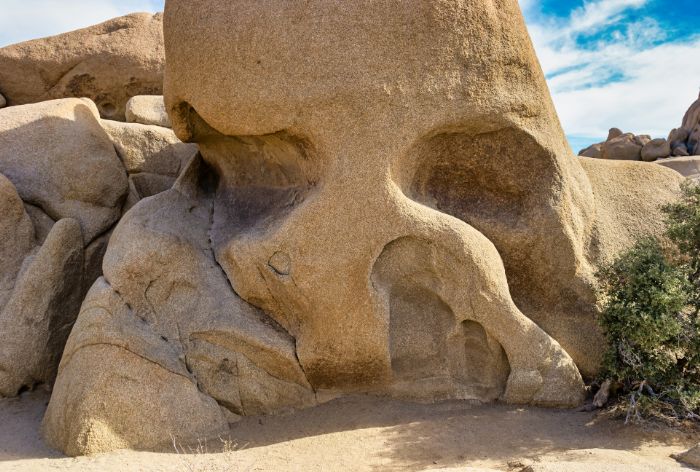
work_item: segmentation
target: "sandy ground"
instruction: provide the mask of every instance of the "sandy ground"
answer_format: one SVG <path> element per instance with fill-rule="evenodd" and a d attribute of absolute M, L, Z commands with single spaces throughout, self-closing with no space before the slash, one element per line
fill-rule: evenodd
<path fill-rule="evenodd" d="M 47 447 L 40 438 L 39 427 L 48 399 L 46 392 L 25 393 L 20 399 L 0 400 L 0 471 L 99 471 L 103 472 L 154 471 L 212 472 L 223 471 L 393 471 L 448 470 L 470 471 L 487 470 L 518 471 L 529 465 L 532 471 L 618 471 L 622 472 L 687 470 L 670 458 L 670 454 L 686 449 L 700 439 L 687 434 L 645 430 L 635 427 L 626 427 L 617 421 L 597 420 L 594 414 L 496 405 L 485 406 L 454 402 L 435 405 L 422 405 L 365 397 L 353 397 L 336 400 L 316 408 L 280 417 L 247 418 L 233 427 L 231 437 L 238 444 L 234 452 L 214 452 L 220 449 L 219 440 L 206 444 L 207 454 L 188 454 L 123 451 L 93 457 L 67 458 Z"/>

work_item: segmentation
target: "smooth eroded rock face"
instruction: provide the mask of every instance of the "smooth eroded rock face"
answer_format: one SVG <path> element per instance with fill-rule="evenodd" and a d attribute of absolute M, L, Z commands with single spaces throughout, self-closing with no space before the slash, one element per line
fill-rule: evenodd
<path fill-rule="evenodd" d="M 592 186 L 596 208 L 594 236 L 591 242 L 591 255 L 602 262 L 611 262 L 621 249 L 628 247 L 644 235 L 661 235 L 664 231 L 663 216 L 660 210 L 660 206 L 674 201 L 678 196 L 678 188 L 683 179 L 678 174 L 654 165 L 624 161 L 612 161 L 584 158 L 579 158 Z M 662 165 L 669 160 L 660 160 Z"/>
<path fill-rule="evenodd" d="M 696 180 L 700 177 L 700 156 L 681 156 L 657 161 L 658 164 L 674 170 L 685 177 Z"/>
<path fill-rule="evenodd" d="M 261 2 L 250 0 L 168 0 L 165 15 L 167 62 L 165 103 L 178 138 L 198 144 L 200 150 L 172 189 L 136 204 L 116 228 L 104 261 L 104 278 L 93 287 L 69 341 L 45 421 L 45 433 L 52 445 L 71 454 L 93 453 L 120 447 L 155 448 L 171 442 L 170 434 L 184 442 L 219 433 L 238 415 L 265 414 L 312 405 L 327 397 L 354 391 L 427 401 L 462 399 L 574 407 L 584 398 L 581 372 L 595 374 L 603 341 L 596 324 L 595 265 L 632 242 L 619 228 L 639 227 L 659 213 L 658 205 L 676 195 L 681 177 L 668 170 L 639 163 L 590 169 L 570 154 L 516 1 L 458 0 Z M 608 192 L 600 179 L 612 179 L 623 188 Z M 606 212 L 613 203 L 626 212 L 623 218 Z M 132 400 L 143 384 L 144 399 Z"/>
<path fill-rule="evenodd" d="M 0 396 L 13 396 L 22 389 L 40 383 L 53 381 L 63 348 L 81 304 L 83 282 L 84 254 L 82 236 L 78 221 L 71 219 L 62 219 L 54 225 L 42 246 L 25 260 L 21 273 L 17 276 L 12 293 L 0 312 Z"/>
<path fill-rule="evenodd" d="M 11 397 L 24 389 L 31 388 L 38 384 L 52 384 L 63 348 L 79 309 L 86 285 L 93 283 L 86 269 L 82 233 L 78 221 L 68 218 L 55 222 L 38 208 L 24 203 L 12 182 L 0 173 L 0 259 L 3 263 L 0 269 L 0 397 Z"/>
<path fill-rule="evenodd" d="M 595 158 L 602 158 L 602 151 L 603 143 L 596 143 L 586 148 L 581 150 L 579 153 L 580 156 Z"/>
<path fill-rule="evenodd" d="M 35 245 L 35 230 L 31 219 L 25 210 L 24 205 L 13 184 L 4 176 L 0 173 L 0 213 L 3 217 L 0 221 L 0 257 L 3 262 L 0 283 L 0 306 L 4 306 L 12 292 L 16 278 L 22 266 L 24 259 L 31 251 Z"/>
<path fill-rule="evenodd" d="M 95 26 L 52 37 L 35 40 L 0 48 L 0 91 L 5 97 L 9 105 L 19 105 L 66 97 L 88 97 L 96 103 L 102 117 L 113 119 L 124 120 L 127 101 L 133 96 L 162 94 L 164 59 L 162 24 L 162 14 L 137 13 L 111 20 Z"/>
<path fill-rule="evenodd" d="M 661 138 L 659 139 L 655 139 L 650 141 L 643 146 L 641 153 L 642 160 L 648 162 L 652 162 L 658 159 L 670 157 L 671 152 L 670 143 L 665 139 Z"/>
<path fill-rule="evenodd" d="M 73 218 L 80 223 L 86 244 L 112 226 L 121 215 L 121 207 L 127 192 L 127 176 L 111 141 L 100 125 L 98 112 L 93 103 L 86 99 L 64 99 L 23 106 L 11 107 L 0 110 L 0 170 L 16 187 L 23 201 L 39 207 L 55 221 L 64 218 Z"/>
<path fill-rule="evenodd" d="M 126 118 L 127 122 L 159 126 L 169 128 L 171 127 L 169 116 L 167 114 L 162 96 L 135 96 L 128 101 L 126 107 Z"/>

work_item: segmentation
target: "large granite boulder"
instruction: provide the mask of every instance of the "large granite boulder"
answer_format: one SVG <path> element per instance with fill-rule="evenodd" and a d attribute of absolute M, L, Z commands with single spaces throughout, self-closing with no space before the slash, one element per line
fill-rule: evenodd
<path fill-rule="evenodd" d="M 670 142 L 666 139 L 658 138 L 645 143 L 641 151 L 641 157 L 644 162 L 652 162 L 662 158 L 668 158 L 671 154 Z"/>
<path fill-rule="evenodd" d="M 637 161 L 641 160 L 641 153 L 643 146 L 638 137 L 631 133 L 626 133 L 621 135 L 611 138 L 602 145 L 601 157 L 604 159 L 617 160 L 626 160 Z"/>
<path fill-rule="evenodd" d="M 583 149 L 579 152 L 579 156 L 594 158 L 602 158 L 602 153 L 603 143 L 597 143 Z"/>
<path fill-rule="evenodd" d="M 52 37 L 20 43 L 0 49 L 0 92 L 6 99 L 9 105 L 18 105 L 68 97 L 88 97 L 96 103 L 102 117 L 111 119 L 124 120 L 126 104 L 131 97 L 138 95 L 162 95 L 164 59 L 162 24 L 162 14 L 137 13 L 111 20 L 98 25 Z"/>
<path fill-rule="evenodd" d="M 660 229 L 646 222 L 660 217 L 658 206 L 676 197 L 682 177 L 669 170 L 640 163 L 604 161 L 589 163 L 573 159 L 560 126 L 516 0 L 492 3 L 473 0 L 410 0 L 400 5 L 369 0 L 260 3 L 249 0 L 168 0 L 165 15 L 167 63 L 165 103 L 177 137 L 201 148 L 172 189 L 136 204 L 116 228 L 104 260 L 104 275 L 89 293 L 66 348 L 43 427 L 50 444 L 70 454 L 92 453 L 121 447 L 154 448 L 224 433 L 238 415 L 266 414 L 309 406 L 338 394 L 362 392 L 426 401 L 465 399 L 567 407 L 583 400 L 582 373 L 596 374 L 604 341 L 596 323 L 595 267 L 633 242 L 628 228 Z"/>
<path fill-rule="evenodd" d="M 114 224 L 121 215 L 121 206 L 127 190 L 127 175 L 108 135 L 101 127 L 97 107 L 88 99 L 63 99 L 0 110 L 0 170 L 16 187 L 23 201 L 38 207 L 55 222 L 63 218 L 73 218 L 80 223 L 86 243 L 91 242 Z"/>

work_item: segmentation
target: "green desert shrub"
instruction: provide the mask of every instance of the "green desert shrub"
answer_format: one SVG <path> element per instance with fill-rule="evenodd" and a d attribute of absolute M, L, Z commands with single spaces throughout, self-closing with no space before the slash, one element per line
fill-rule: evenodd
<path fill-rule="evenodd" d="M 608 349 L 604 357 L 603 376 L 613 382 L 623 394 L 628 420 L 656 416 L 672 419 L 700 419 L 700 251 L 700 187 L 688 183 L 683 188 L 683 198 L 678 202 L 664 207 L 667 231 L 664 238 L 643 238 L 609 265 L 599 271 L 603 309 L 600 321 L 608 342 Z"/>

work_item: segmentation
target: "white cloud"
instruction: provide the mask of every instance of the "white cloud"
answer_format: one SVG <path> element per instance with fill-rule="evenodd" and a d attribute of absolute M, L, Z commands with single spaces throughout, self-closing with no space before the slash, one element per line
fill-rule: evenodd
<path fill-rule="evenodd" d="M 573 11 L 568 22 L 568 27 L 563 32 L 569 34 L 583 32 L 591 32 L 617 21 L 622 13 L 630 8 L 638 8 L 647 3 L 647 0 L 599 0 L 585 2 L 583 6 Z"/>
<path fill-rule="evenodd" d="M 682 44 L 667 44 L 643 50 L 630 51 L 626 58 L 623 51 L 613 59 L 629 78 L 625 80 L 588 88 L 564 88 L 569 80 L 576 81 L 575 77 L 565 77 L 555 81 L 553 96 L 563 125 L 568 134 L 583 136 L 606 136 L 608 128 L 614 126 L 641 134 L 650 134 L 656 137 L 665 137 L 672 128 L 680 126 L 684 112 L 697 97 L 700 84 L 700 64 L 687 59 L 700 56 L 700 39 Z"/>
<path fill-rule="evenodd" d="M 644 6 L 648 0 L 606 0 L 588 1 L 566 18 L 553 19 L 536 11 L 536 0 L 526 0 L 525 10 L 531 35 L 544 70 L 564 129 L 571 136 L 605 137 L 609 128 L 615 126 L 627 131 L 663 137 L 674 127 L 678 127 L 685 111 L 697 97 L 700 84 L 700 62 L 692 59 L 700 56 L 700 35 L 690 36 L 675 41 L 663 43 L 667 35 L 657 21 L 649 17 L 627 23 L 625 12 Z M 615 32 L 606 35 L 584 48 L 577 41 L 583 34 L 589 38 L 615 24 Z"/>
<path fill-rule="evenodd" d="M 154 12 L 162 9 L 163 0 L 2 0 L 0 7 L 2 11 L 0 15 L 0 47 L 27 40 L 56 34 L 96 24 L 114 17 L 137 11 L 145 11 Z"/>

